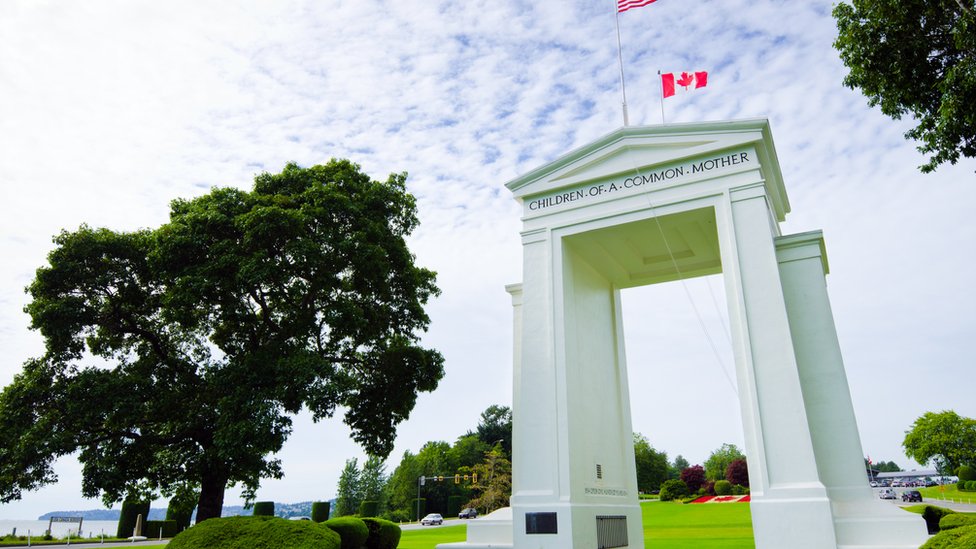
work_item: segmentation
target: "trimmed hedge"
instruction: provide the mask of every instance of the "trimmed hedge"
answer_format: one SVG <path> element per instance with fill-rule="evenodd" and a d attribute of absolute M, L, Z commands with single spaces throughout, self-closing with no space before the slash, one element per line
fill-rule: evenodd
<path fill-rule="evenodd" d="M 928 540 L 920 549 L 971 549 L 976 546 L 976 525 L 972 525 L 944 531 L 939 533 Z"/>
<path fill-rule="evenodd" d="M 410 508 L 411 514 L 414 518 L 413 521 L 418 521 L 427 514 L 426 507 L 426 498 L 420 498 L 419 500 L 415 498 L 411 500 L 411 506 Z"/>
<path fill-rule="evenodd" d="M 341 549 L 361 549 L 369 536 L 369 530 L 363 520 L 359 518 L 350 516 L 345 516 L 328 520 L 321 524 L 335 531 L 341 537 Z"/>
<path fill-rule="evenodd" d="M 174 537 L 168 545 L 168 549 L 341 549 L 341 540 L 339 534 L 332 530 L 310 521 L 293 521 L 276 517 L 256 516 L 238 516 L 222 518 L 212 518 L 199 523 Z"/>
<path fill-rule="evenodd" d="M 192 499 L 188 501 L 174 496 L 169 502 L 167 507 L 166 518 L 167 521 L 171 520 L 176 522 L 177 528 L 177 533 L 189 528 L 192 518 L 193 511 L 196 506 L 196 501 Z"/>
<path fill-rule="evenodd" d="M 374 517 L 378 515 L 379 501 L 364 501 L 360 503 L 359 512 L 359 517 Z"/>
<path fill-rule="evenodd" d="M 374 518 L 364 518 L 363 521 L 366 525 L 369 531 L 369 535 L 364 545 L 364 549 L 394 549 L 398 546 L 401 535 L 401 528 L 393 522 L 382 519 Z"/>
<path fill-rule="evenodd" d="M 139 515 L 143 516 L 143 524 L 145 524 L 150 508 L 150 502 L 144 502 L 132 500 L 125 500 L 121 508 L 116 537 L 121 538 L 128 538 L 134 535 L 134 529 Z"/>
<path fill-rule="evenodd" d="M 253 508 L 253 516 L 275 516 L 275 506 L 273 501 L 263 501 L 261 502 L 255 502 Z"/>
<path fill-rule="evenodd" d="M 311 516 L 312 521 L 319 523 L 327 521 L 329 518 L 331 504 L 327 501 L 324 502 L 318 501 L 312 503 Z"/>
<path fill-rule="evenodd" d="M 926 505 L 922 513 L 923 518 L 925 519 L 929 535 L 930 534 L 937 534 L 940 530 L 939 523 L 944 516 L 955 513 L 955 511 L 949 509 L 928 505 Z"/>
<path fill-rule="evenodd" d="M 939 522 L 939 528 L 943 531 L 971 525 L 976 525 L 976 515 L 963 513 L 955 513 L 951 514 L 948 514 L 942 517 Z"/>
<path fill-rule="evenodd" d="M 153 520 L 144 522 L 143 535 L 149 538 L 156 538 L 160 536 L 164 538 L 174 538 L 180 531 L 177 522 L 174 520 Z"/>
<path fill-rule="evenodd" d="M 730 482 L 726 480 L 719 480 L 714 483 L 714 491 L 715 495 L 720 496 L 726 496 L 732 494 L 732 486 Z"/>

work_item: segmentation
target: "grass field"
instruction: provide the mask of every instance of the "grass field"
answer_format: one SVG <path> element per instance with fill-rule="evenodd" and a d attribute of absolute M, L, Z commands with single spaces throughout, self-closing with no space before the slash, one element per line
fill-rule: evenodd
<path fill-rule="evenodd" d="M 933 487 L 917 488 L 923 497 L 923 503 L 932 500 L 937 500 L 944 499 L 972 503 L 976 504 L 976 492 L 959 492 L 957 488 L 956 484 L 949 484 L 942 487 L 937 486 Z"/>
<path fill-rule="evenodd" d="M 466 524 L 458 524 L 458 525 L 439 528 L 412 530 L 403 530 L 401 539 L 397 549 L 433 549 L 438 543 L 445 543 L 465 541 L 466 537 Z"/>
<path fill-rule="evenodd" d="M 712 504 L 689 504 L 685 505 L 665 502 L 642 503 L 645 547 L 653 549 L 743 549 L 755 547 L 750 514 L 750 503 Z"/>
<path fill-rule="evenodd" d="M 641 505 L 644 530 L 644 544 L 647 549 L 748 549 L 755 548 L 751 522 L 750 507 L 749 503 L 719 504 L 698 504 L 684 505 L 676 503 L 652 502 Z M 426 530 L 414 530 L 404 531 L 398 549 L 433 549 L 437 544 L 464 541 L 466 537 L 466 525 L 458 525 L 449 527 Z"/>

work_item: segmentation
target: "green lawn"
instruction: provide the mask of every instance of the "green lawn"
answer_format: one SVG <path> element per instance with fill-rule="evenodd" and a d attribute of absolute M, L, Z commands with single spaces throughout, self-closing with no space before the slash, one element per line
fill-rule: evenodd
<path fill-rule="evenodd" d="M 400 543 L 398 544 L 397 549 L 432 549 L 438 544 L 443 543 L 458 542 L 465 541 L 466 537 L 466 524 L 460 524 L 452 526 L 428 529 L 406 530 L 402 532 Z"/>
<path fill-rule="evenodd" d="M 642 503 L 645 547 L 652 549 L 732 549 L 755 548 L 750 513 L 750 503 L 711 504 L 682 504 L 666 502 Z"/>
<path fill-rule="evenodd" d="M 754 546 L 749 503 L 719 504 L 694 504 L 684 505 L 676 503 L 653 502 L 641 504 L 644 529 L 645 548 L 654 549 L 750 549 Z M 458 525 L 442 528 L 403 531 L 398 549 L 433 549 L 437 544 L 464 541 L 466 537 L 466 525 Z"/>
<path fill-rule="evenodd" d="M 927 502 L 930 500 L 951 499 L 957 501 L 968 501 L 968 503 L 976 503 L 976 492 L 959 492 L 956 484 L 947 484 L 949 485 L 921 488 L 917 488 L 923 497 L 923 502 Z M 932 502 L 937 505 L 937 500 Z"/>

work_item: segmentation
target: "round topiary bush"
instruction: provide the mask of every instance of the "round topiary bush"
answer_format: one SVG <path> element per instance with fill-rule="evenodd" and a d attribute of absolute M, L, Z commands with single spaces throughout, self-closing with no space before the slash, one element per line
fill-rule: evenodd
<path fill-rule="evenodd" d="M 948 509 L 930 505 L 926 505 L 922 513 L 923 519 L 925 520 L 929 534 L 935 534 L 939 532 L 939 525 L 940 521 L 944 516 L 955 513 L 955 511 Z"/>
<path fill-rule="evenodd" d="M 672 479 L 664 482 L 661 486 L 659 495 L 660 501 L 670 501 L 688 496 L 689 492 L 687 485 L 682 481 L 678 479 Z"/>
<path fill-rule="evenodd" d="M 714 489 L 715 495 L 720 496 L 727 496 L 732 494 L 732 485 L 729 481 L 725 480 L 720 480 L 715 482 Z"/>
<path fill-rule="evenodd" d="M 341 549 L 361 549 L 369 536 L 369 531 L 364 521 L 356 517 L 347 516 L 331 519 L 322 523 L 321 524 L 333 530 L 338 533 L 341 539 Z"/>
<path fill-rule="evenodd" d="M 363 521 L 366 525 L 369 531 L 369 535 L 364 545 L 365 549 L 396 549 L 401 536 L 401 530 L 399 526 L 392 522 L 387 520 L 376 518 L 364 518 Z"/>
<path fill-rule="evenodd" d="M 976 525 L 972 525 L 943 531 L 932 537 L 924 544 L 919 549 L 970 549 L 976 546 Z"/>
<path fill-rule="evenodd" d="M 976 469 L 967 465 L 960 465 L 956 470 L 956 475 L 959 481 L 976 481 Z"/>
<path fill-rule="evenodd" d="M 179 534 L 169 543 L 168 549 L 341 549 L 341 540 L 339 534 L 332 530 L 310 521 L 292 521 L 275 517 L 239 517 L 215 518 L 203 521 Z"/>
<path fill-rule="evenodd" d="M 976 525 L 976 516 L 968 514 L 958 513 L 944 515 L 939 521 L 939 527 L 941 531 L 972 525 Z"/>

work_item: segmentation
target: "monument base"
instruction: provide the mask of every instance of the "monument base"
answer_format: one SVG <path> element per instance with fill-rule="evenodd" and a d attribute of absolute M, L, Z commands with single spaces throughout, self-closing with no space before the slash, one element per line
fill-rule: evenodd
<path fill-rule="evenodd" d="M 929 537 L 924 519 L 919 515 L 908 512 L 889 502 L 878 500 L 870 490 L 832 490 L 831 495 L 838 548 L 845 549 L 881 547 L 903 549 L 915 549 L 927 541 Z M 864 497 L 863 492 L 869 494 Z"/>
<path fill-rule="evenodd" d="M 505 507 L 479 518 L 470 520 L 467 524 L 467 542 L 440 544 L 435 549 L 513 549 L 513 528 L 512 511 L 511 507 Z"/>
<path fill-rule="evenodd" d="M 875 499 L 869 489 L 830 490 L 830 496 L 806 497 L 788 490 L 753 499 L 751 505 L 756 548 L 789 547 L 793 549 L 808 548 L 867 549 L 871 548 L 916 549 L 928 539 L 926 524 L 920 516 L 903 510 L 892 504 Z"/>

